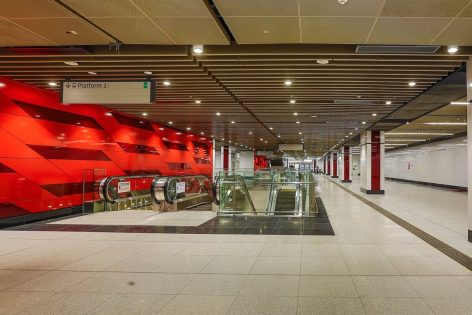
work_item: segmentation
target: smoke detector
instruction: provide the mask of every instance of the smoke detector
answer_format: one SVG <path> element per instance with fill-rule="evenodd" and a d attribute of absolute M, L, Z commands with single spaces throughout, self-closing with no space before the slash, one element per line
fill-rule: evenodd
<path fill-rule="evenodd" d="M 344 5 L 350 0 L 337 0 L 340 5 Z"/>

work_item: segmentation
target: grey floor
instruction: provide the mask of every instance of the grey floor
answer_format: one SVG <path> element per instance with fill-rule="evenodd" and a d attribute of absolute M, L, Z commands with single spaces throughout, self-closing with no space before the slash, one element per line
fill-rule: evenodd
<path fill-rule="evenodd" d="M 319 187 L 336 236 L 174 234 L 67 232 L 37 231 L 0 231 L 0 314 L 366 314 L 472 314 L 472 272 L 463 267 L 327 180 L 321 178 Z"/>

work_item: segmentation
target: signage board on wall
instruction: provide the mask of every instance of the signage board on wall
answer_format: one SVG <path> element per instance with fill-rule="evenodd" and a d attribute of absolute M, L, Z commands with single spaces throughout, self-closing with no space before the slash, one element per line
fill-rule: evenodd
<path fill-rule="evenodd" d="M 123 193 L 132 191 L 131 190 L 131 182 L 127 181 L 128 182 L 118 182 L 118 193 Z"/>
<path fill-rule="evenodd" d="M 131 81 L 127 82 L 119 81 L 65 81 L 61 82 L 61 102 L 67 104 L 145 104 L 154 103 L 155 99 L 156 83 L 153 79 L 152 81 Z"/>
<path fill-rule="evenodd" d="M 176 184 L 176 190 L 177 194 L 181 193 L 185 193 L 185 186 L 186 188 L 185 182 L 179 182 L 177 183 Z"/>

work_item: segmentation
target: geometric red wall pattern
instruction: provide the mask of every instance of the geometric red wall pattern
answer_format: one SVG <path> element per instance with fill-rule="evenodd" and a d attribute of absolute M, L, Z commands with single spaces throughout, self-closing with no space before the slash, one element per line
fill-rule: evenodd
<path fill-rule="evenodd" d="M 5 83 L 0 91 L 0 219 L 76 206 L 80 206 L 82 199 L 82 184 L 84 170 L 100 169 L 106 171 L 106 176 L 117 175 L 155 173 L 166 175 L 191 174 L 212 174 L 212 142 L 207 138 L 173 129 L 97 105 L 62 105 L 56 93 L 43 90 L 0 77 L 0 82 Z M 92 196 L 93 185 L 86 185 L 89 194 L 88 199 Z"/>

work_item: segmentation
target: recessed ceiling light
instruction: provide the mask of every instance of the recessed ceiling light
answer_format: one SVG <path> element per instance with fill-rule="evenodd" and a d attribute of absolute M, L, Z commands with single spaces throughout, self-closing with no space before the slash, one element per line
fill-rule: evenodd
<path fill-rule="evenodd" d="M 169 121 L 168 124 L 172 125 L 174 123 L 171 121 Z"/>
<path fill-rule="evenodd" d="M 202 135 L 206 134 L 202 131 L 202 132 L 199 133 Z"/>
<path fill-rule="evenodd" d="M 356 130 L 360 129 L 356 127 L 355 130 Z"/>
<path fill-rule="evenodd" d="M 386 105 L 390 105 L 393 103 L 390 101 L 386 101 L 385 103 Z"/>
<path fill-rule="evenodd" d="M 235 124 L 235 121 L 231 121 L 231 124 Z"/>
<path fill-rule="evenodd" d="M 77 32 L 73 30 L 69 30 L 69 31 L 64 32 L 69 35 L 78 35 L 78 32 Z"/>
<path fill-rule="evenodd" d="M 338 3 L 341 5 L 345 5 L 349 0 L 338 0 Z"/>
<path fill-rule="evenodd" d="M 303 133 L 301 131 L 297 134 L 302 135 Z"/>
<path fill-rule="evenodd" d="M 298 113 L 296 112 L 293 113 L 294 116 L 298 116 Z"/>
<path fill-rule="evenodd" d="M 48 82 L 48 85 L 51 86 L 57 86 L 57 83 L 55 82 Z"/>
<path fill-rule="evenodd" d="M 313 115 L 312 115 L 309 117 L 316 118 L 319 116 Z"/>
<path fill-rule="evenodd" d="M 378 115 L 375 113 L 373 113 L 372 116 L 374 116 L 374 117 Z"/>
<path fill-rule="evenodd" d="M 201 104 L 201 100 L 195 100 L 196 105 L 197 104 Z"/>
<path fill-rule="evenodd" d="M 161 128 L 158 129 L 162 131 L 164 130 L 165 130 L 165 129 L 161 127 Z"/>
<path fill-rule="evenodd" d="M 350 132 L 349 135 L 352 135 L 354 133 Z"/>
<path fill-rule="evenodd" d="M 271 32 L 269 30 L 265 29 L 262 31 L 264 34 L 268 34 Z"/>
<path fill-rule="evenodd" d="M 88 74 L 93 75 L 97 75 L 97 72 L 89 71 Z"/>
<path fill-rule="evenodd" d="M 361 123 L 364 125 L 367 123 L 364 121 Z"/>
<path fill-rule="evenodd" d="M 143 116 L 147 116 L 148 114 L 145 112 L 142 113 Z"/>
<path fill-rule="evenodd" d="M 64 61 L 64 64 L 71 66 L 78 66 L 79 64 L 77 62 L 73 61 Z"/>
<path fill-rule="evenodd" d="M 263 142 L 267 143 L 269 142 L 265 141 Z"/>
<path fill-rule="evenodd" d="M 288 86 L 292 85 L 292 81 L 288 80 L 287 80 L 283 83 L 287 86 Z"/>
<path fill-rule="evenodd" d="M 232 141 L 230 140 L 227 142 L 232 143 Z"/>
<path fill-rule="evenodd" d="M 273 130 L 273 127 L 269 127 L 270 130 Z"/>
<path fill-rule="evenodd" d="M 416 85 L 416 82 L 412 81 L 407 84 L 411 87 L 412 87 Z"/>
<path fill-rule="evenodd" d="M 193 45 L 193 52 L 197 54 L 199 54 L 203 53 L 204 49 L 203 50 L 203 45 Z"/>
<path fill-rule="evenodd" d="M 166 86 L 170 86 L 171 85 L 170 81 L 165 81 L 162 83 Z"/>
<path fill-rule="evenodd" d="M 222 138 L 221 141 L 224 141 L 226 139 Z"/>
<path fill-rule="evenodd" d="M 154 73 L 150 71 L 144 71 L 144 74 L 148 75 L 152 75 Z"/>
<path fill-rule="evenodd" d="M 327 59 L 318 59 L 315 61 L 319 64 L 320 64 L 324 65 L 329 64 L 329 60 Z"/>
<path fill-rule="evenodd" d="M 220 116 L 222 114 L 220 112 L 216 112 L 216 116 Z"/>
<path fill-rule="evenodd" d="M 280 134 L 276 136 L 279 138 L 282 136 Z"/>
<path fill-rule="evenodd" d="M 470 103 L 470 102 L 452 101 L 454 102 L 450 102 L 450 105 L 469 105 Z"/>
<path fill-rule="evenodd" d="M 459 48 L 457 45 L 451 45 L 450 47 L 449 45 L 447 49 L 448 53 L 453 54 L 458 52 Z"/>
<path fill-rule="evenodd" d="M 261 138 L 260 137 L 260 141 L 263 141 L 265 139 Z"/>
<path fill-rule="evenodd" d="M 295 104 L 296 102 L 296 100 L 292 99 L 290 101 L 291 104 Z"/>
<path fill-rule="evenodd" d="M 175 133 L 178 135 L 179 135 L 183 134 L 180 132 Z"/>
<path fill-rule="evenodd" d="M 296 121 L 296 124 L 300 124 L 300 121 Z"/>
<path fill-rule="evenodd" d="M 6 84 L 2 82 L 0 82 L 0 88 L 2 88 L 6 86 Z"/>
<path fill-rule="evenodd" d="M 250 130 L 249 134 L 252 135 L 253 134 Z"/>
<path fill-rule="evenodd" d="M 191 127 L 187 127 L 186 130 L 190 131 L 191 129 Z"/>

